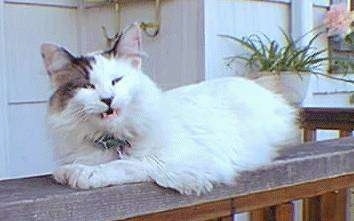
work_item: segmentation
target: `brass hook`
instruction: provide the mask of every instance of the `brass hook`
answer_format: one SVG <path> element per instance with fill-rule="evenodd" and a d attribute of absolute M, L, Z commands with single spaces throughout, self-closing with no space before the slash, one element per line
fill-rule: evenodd
<path fill-rule="evenodd" d="M 140 27 L 145 33 L 148 36 L 153 38 L 157 36 L 159 34 L 161 21 L 161 4 L 160 0 L 155 0 L 155 21 L 153 22 L 141 22 Z"/>
<path fill-rule="evenodd" d="M 114 36 L 110 37 L 108 34 L 107 30 L 105 26 L 101 26 L 103 33 L 103 35 L 106 40 L 106 45 L 108 49 L 112 47 L 115 40 L 119 37 L 120 31 L 117 32 Z M 118 2 L 118 0 L 110 0 L 110 3 L 114 3 L 115 5 L 115 10 L 118 15 L 118 24 L 120 27 L 120 18 L 119 19 L 120 8 Z M 119 26 L 118 30 L 120 30 L 120 28 Z"/>
<path fill-rule="evenodd" d="M 156 37 L 159 33 L 160 29 L 160 24 L 161 18 L 160 14 L 161 10 L 161 4 L 160 0 L 155 0 L 155 21 L 153 22 L 142 22 L 140 23 L 140 27 L 146 35 L 152 38 Z M 103 36 L 105 37 L 106 41 L 107 48 L 110 48 L 120 35 L 121 31 L 119 30 L 114 36 L 110 37 L 105 26 L 102 26 Z M 119 14 L 119 4 L 118 6 L 117 0 L 113 0 L 112 2 L 115 3 L 115 9 Z"/>

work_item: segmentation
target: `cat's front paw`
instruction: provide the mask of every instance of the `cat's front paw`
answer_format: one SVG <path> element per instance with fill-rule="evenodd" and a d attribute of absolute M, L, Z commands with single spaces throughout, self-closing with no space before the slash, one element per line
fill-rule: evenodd
<path fill-rule="evenodd" d="M 69 165 L 65 165 L 58 168 L 53 174 L 54 177 L 56 181 L 62 184 L 66 184 L 69 185 L 74 188 L 86 189 L 106 186 L 104 177 L 100 170 L 101 170 L 101 168 L 97 166 L 88 166 L 80 164 L 71 164 Z"/>

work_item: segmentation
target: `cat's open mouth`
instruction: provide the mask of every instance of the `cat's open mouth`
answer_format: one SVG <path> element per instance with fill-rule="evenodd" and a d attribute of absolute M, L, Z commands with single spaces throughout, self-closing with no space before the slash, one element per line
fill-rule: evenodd
<path fill-rule="evenodd" d="M 100 114 L 101 118 L 104 119 L 108 119 L 113 118 L 118 116 L 119 112 L 119 110 L 110 108 L 108 110 Z"/>

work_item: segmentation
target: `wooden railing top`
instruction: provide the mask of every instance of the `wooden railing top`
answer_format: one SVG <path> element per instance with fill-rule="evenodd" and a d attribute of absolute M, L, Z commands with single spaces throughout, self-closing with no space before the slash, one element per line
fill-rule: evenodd
<path fill-rule="evenodd" d="M 292 147 L 282 151 L 279 158 L 273 163 L 257 170 L 244 172 L 237 179 L 236 185 L 230 186 L 219 185 L 212 192 L 199 196 L 183 196 L 172 190 L 161 188 L 152 183 L 138 183 L 88 190 L 76 190 L 57 184 L 48 176 L 0 181 L 0 220 L 96 220 L 114 220 L 130 218 L 164 211 L 168 211 L 170 220 L 184 220 L 173 216 L 173 211 L 179 211 L 189 216 L 197 216 L 196 211 L 202 209 L 210 212 L 215 206 L 224 207 L 227 212 L 232 207 L 236 213 L 256 208 L 257 205 L 246 204 L 253 194 L 304 184 L 326 179 L 345 176 L 354 172 L 354 137 L 306 144 Z M 350 175 L 350 179 L 346 179 L 346 185 L 354 183 L 354 176 Z M 183 212 L 184 208 L 189 208 L 194 205 L 200 205 L 189 212 Z M 297 197 L 291 195 L 291 191 L 286 191 L 287 200 Z M 154 215 L 148 215 L 147 217 L 153 219 Z M 209 203 L 213 203 L 213 207 L 208 207 Z M 273 201 L 282 200 L 275 197 Z M 310 187 L 312 192 L 316 187 Z M 256 201 L 261 201 L 258 196 Z M 322 184 L 323 188 L 327 186 Z"/>
<path fill-rule="evenodd" d="M 341 129 L 354 130 L 354 108 L 332 108 L 328 107 L 326 108 L 309 107 L 303 108 L 300 112 L 300 120 L 303 127 L 317 129 L 315 128 L 325 129 Z"/>

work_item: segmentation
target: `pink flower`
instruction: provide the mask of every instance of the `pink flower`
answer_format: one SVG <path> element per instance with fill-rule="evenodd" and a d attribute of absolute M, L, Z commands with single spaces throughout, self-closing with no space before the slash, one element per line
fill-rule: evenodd
<path fill-rule="evenodd" d="M 324 21 L 325 26 L 328 28 L 328 36 L 340 35 L 344 35 L 350 31 L 350 27 L 352 22 L 353 22 L 353 17 L 351 13 L 347 8 L 345 4 L 341 3 L 339 4 L 335 4 L 331 5 L 329 11 L 326 13 Z"/>

